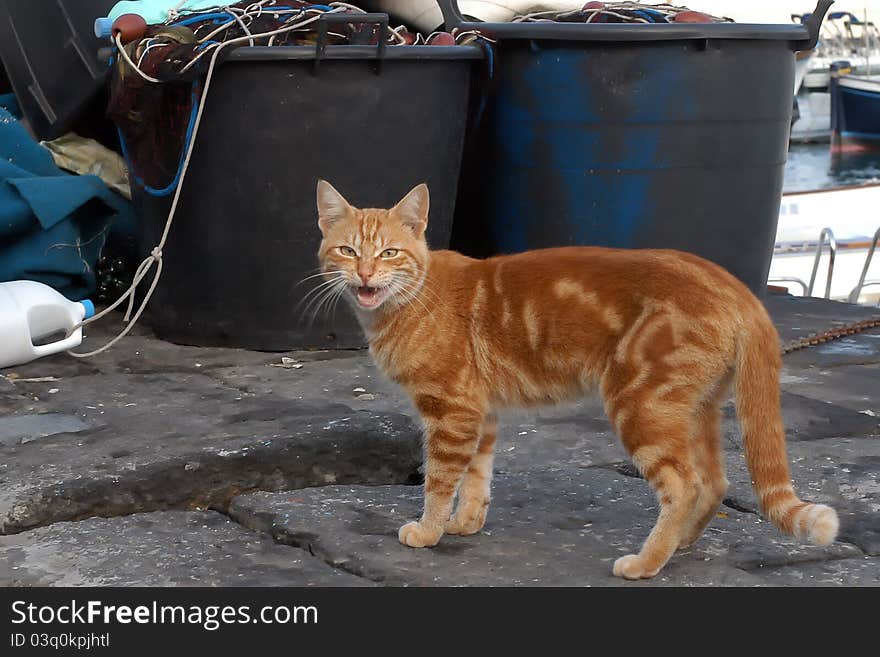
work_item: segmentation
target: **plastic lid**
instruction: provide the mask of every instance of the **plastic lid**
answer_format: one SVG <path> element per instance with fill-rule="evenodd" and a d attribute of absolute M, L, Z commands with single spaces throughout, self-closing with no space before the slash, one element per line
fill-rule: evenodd
<path fill-rule="evenodd" d="M 89 319 L 95 315 L 95 308 L 93 302 L 87 299 L 79 302 L 85 309 L 85 314 L 84 319 Z"/>
<path fill-rule="evenodd" d="M 464 31 L 478 30 L 502 40 L 520 39 L 531 40 L 541 39 L 583 42 L 623 42 L 723 39 L 774 40 L 789 42 L 795 50 L 810 50 L 816 46 L 822 20 L 834 0 L 817 0 L 817 5 L 808 20 L 801 24 L 770 25 L 741 23 L 654 23 L 650 24 L 628 23 L 589 23 L 548 21 L 526 22 L 468 22 L 460 10 L 458 0 L 437 0 L 444 17 L 446 31 L 456 28 Z"/>

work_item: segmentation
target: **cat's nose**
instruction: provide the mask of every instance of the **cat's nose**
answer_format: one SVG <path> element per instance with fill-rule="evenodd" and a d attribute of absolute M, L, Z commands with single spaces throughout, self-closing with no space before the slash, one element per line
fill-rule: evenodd
<path fill-rule="evenodd" d="M 372 275 L 372 272 L 365 270 L 359 270 L 358 273 L 364 286 L 367 285 Z"/>

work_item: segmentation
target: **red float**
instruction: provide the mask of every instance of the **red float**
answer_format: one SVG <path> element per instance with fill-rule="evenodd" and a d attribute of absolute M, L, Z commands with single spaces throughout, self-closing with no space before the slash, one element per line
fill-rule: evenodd
<path fill-rule="evenodd" d="M 447 46 L 452 46 L 456 45 L 455 39 L 449 32 L 440 32 L 430 37 L 428 41 L 428 45 Z"/>
<path fill-rule="evenodd" d="M 123 44 L 127 44 L 133 41 L 143 38 L 146 32 L 147 24 L 143 17 L 137 14 L 123 14 L 116 19 L 112 25 L 111 31 L 114 38 L 118 33 Z"/>
<path fill-rule="evenodd" d="M 673 21 L 679 23 L 708 23 L 712 22 L 712 17 L 705 13 L 694 11 L 683 11 L 674 16 Z"/>

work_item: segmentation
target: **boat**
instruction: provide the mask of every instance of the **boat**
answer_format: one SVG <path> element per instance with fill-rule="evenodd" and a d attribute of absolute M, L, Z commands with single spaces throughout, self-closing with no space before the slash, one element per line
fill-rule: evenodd
<path fill-rule="evenodd" d="M 833 67 L 849 67 L 853 76 L 870 76 L 875 73 L 880 73 L 880 31 L 874 23 L 848 12 L 835 12 L 828 15 L 823 25 L 819 44 L 815 50 L 798 54 L 795 83 L 795 120 L 792 127 L 791 138 L 792 143 L 826 142 L 831 139 L 831 79 Z M 795 22 L 802 23 L 808 18 L 809 14 L 791 16 Z"/>
<path fill-rule="evenodd" d="M 806 83 L 803 80 L 795 99 L 795 119 L 792 126 L 791 135 L 791 143 L 800 143 L 829 142 L 831 137 L 831 128 L 830 111 L 831 107 L 830 94 L 826 91 L 812 90 L 806 87 Z"/>
<path fill-rule="evenodd" d="M 880 235 L 880 181 L 859 185 L 843 186 L 830 189 L 785 193 L 782 198 L 774 251 L 768 279 L 769 284 L 785 288 L 795 296 L 821 296 L 835 300 L 870 305 L 880 305 L 880 256 L 873 258 Z"/>
<path fill-rule="evenodd" d="M 832 153 L 852 153 L 872 151 L 880 151 L 880 75 L 855 75 L 845 66 L 832 66 L 832 72 L 830 92 L 831 96 L 831 145 Z"/>

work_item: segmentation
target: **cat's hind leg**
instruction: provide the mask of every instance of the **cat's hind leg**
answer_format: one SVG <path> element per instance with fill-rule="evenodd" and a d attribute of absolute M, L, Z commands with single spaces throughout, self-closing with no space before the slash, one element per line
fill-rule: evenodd
<path fill-rule="evenodd" d="M 439 542 L 452 511 L 454 497 L 476 452 L 480 437 L 485 410 L 469 399 L 443 399 L 430 395 L 417 395 L 415 401 L 426 426 L 425 459 L 424 509 L 420 521 L 408 523 L 400 528 L 398 535 L 400 542 L 411 547 L 431 547 Z"/>
<path fill-rule="evenodd" d="M 490 494 L 494 454 L 497 432 L 497 417 L 493 414 L 487 417 L 483 423 L 478 447 L 465 474 L 464 479 L 459 489 L 457 507 L 455 512 L 446 525 L 446 532 L 451 534 L 468 535 L 477 533 L 484 525 L 490 501 Z"/>
<path fill-rule="evenodd" d="M 723 502 L 728 486 L 728 482 L 725 475 L 724 458 L 721 441 L 721 412 L 719 404 L 726 389 L 705 402 L 698 411 L 695 420 L 695 430 L 691 437 L 691 446 L 693 462 L 701 480 L 701 494 L 682 534 L 682 539 L 679 547 L 683 548 L 691 545 L 699 539 Z"/>
<path fill-rule="evenodd" d="M 700 478 L 692 465 L 688 443 L 692 412 L 688 409 L 666 408 L 660 413 L 651 413 L 644 410 L 633 411 L 621 430 L 621 439 L 645 478 L 655 490 L 661 506 L 658 520 L 638 554 L 627 555 L 615 560 L 612 574 L 629 579 L 650 578 L 657 574 L 679 546 L 683 532 L 701 492 Z"/>

